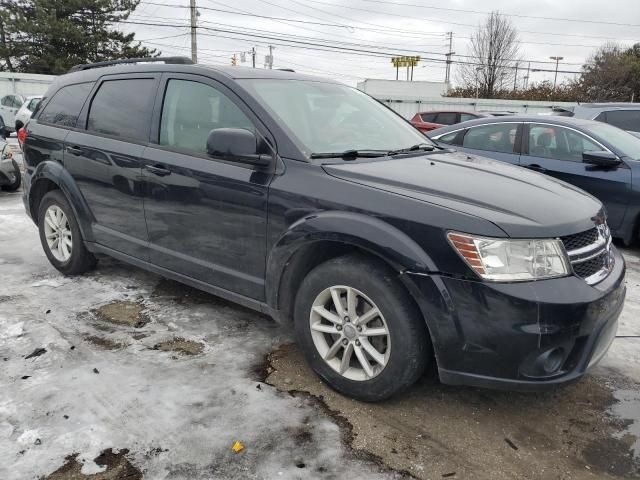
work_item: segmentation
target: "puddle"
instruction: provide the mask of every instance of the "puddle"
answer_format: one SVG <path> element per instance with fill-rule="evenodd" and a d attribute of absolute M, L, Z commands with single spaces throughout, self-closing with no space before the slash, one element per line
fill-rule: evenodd
<path fill-rule="evenodd" d="M 111 449 L 107 449 L 94 459 L 95 464 L 105 469 L 99 473 L 87 474 L 82 473 L 83 464 L 77 460 L 78 453 L 66 458 L 66 463 L 54 472 L 44 478 L 44 480 L 81 480 L 85 479 L 98 480 L 142 480 L 142 475 L 141 471 L 132 465 L 126 457 L 128 450 L 124 449 L 116 453 Z"/>
<path fill-rule="evenodd" d="M 123 325 L 140 328 L 147 324 L 150 320 L 144 311 L 145 308 L 143 304 L 126 301 L 119 301 L 104 305 L 92 311 L 96 316 L 100 320 L 114 324 Z"/>
<path fill-rule="evenodd" d="M 631 448 L 636 459 L 640 460 L 640 390 L 615 390 L 614 396 L 618 402 L 614 404 L 611 408 L 612 413 L 618 417 L 628 421 L 625 431 L 617 435 L 618 439 L 630 434 L 634 436 L 635 440 Z"/>
<path fill-rule="evenodd" d="M 164 351 L 171 351 L 189 355 L 196 355 L 201 354 L 204 349 L 204 344 L 190 340 L 186 340 L 183 338 L 177 337 L 154 345 L 154 349 Z"/>

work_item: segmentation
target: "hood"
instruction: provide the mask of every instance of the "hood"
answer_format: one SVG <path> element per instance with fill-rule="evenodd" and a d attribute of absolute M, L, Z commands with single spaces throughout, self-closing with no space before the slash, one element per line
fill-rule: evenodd
<path fill-rule="evenodd" d="M 564 236 L 593 228 L 595 218 L 602 209 L 601 202 L 578 188 L 548 176 L 502 162 L 486 158 L 457 153 L 442 152 L 410 157 L 328 165 L 323 167 L 328 174 L 349 181 L 383 190 L 482 218 L 495 224 L 511 237 L 534 238 Z"/>

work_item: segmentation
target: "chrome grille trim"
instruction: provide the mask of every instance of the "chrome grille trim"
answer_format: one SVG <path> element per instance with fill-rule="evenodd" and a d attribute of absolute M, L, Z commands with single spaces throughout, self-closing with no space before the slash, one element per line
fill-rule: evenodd
<path fill-rule="evenodd" d="M 602 257 L 600 268 L 586 276 L 582 276 L 575 270 L 579 270 L 584 275 L 586 275 L 585 267 L 579 268 L 573 268 L 574 274 L 584 279 L 586 283 L 593 285 L 605 279 L 614 267 L 614 257 L 611 250 L 612 240 L 609 229 L 606 223 L 596 224 L 597 237 L 595 242 L 589 245 L 571 250 L 567 250 L 567 254 L 572 267 L 577 267 L 582 264 Z M 570 237 L 565 237 L 561 239 L 565 245 L 568 243 L 565 239 Z M 590 272 L 591 266 L 587 266 L 586 270 Z"/>

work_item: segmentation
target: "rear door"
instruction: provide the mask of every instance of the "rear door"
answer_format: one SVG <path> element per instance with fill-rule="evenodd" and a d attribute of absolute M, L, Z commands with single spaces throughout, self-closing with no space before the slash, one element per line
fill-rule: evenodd
<path fill-rule="evenodd" d="M 263 300 L 266 252 L 267 192 L 273 174 L 246 164 L 231 162 L 206 154 L 207 139 L 211 130 L 219 128 L 241 128 L 256 132 L 258 137 L 270 138 L 269 132 L 238 97 L 224 85 L 211 79 L 196 75 L 164 74 L 154 115 L 153 144 L 145 150 L 143 175 L 147 186 L 145 211 L 149 234 L 150 259 L 154 264 L 187 276 L 254 299 Z"/>
<path fill-rule="evenodd" d="M 457 149 L 466 152 L 502 161 L 516 165 L 519 163 L 519 152 L 521 137 L 522 124 L 517 122 L 500 122 L 475 126 L 468 128 L 462 139 L 461 144 Z"/>
<path fill-rule="evenodd" d="M 521 166 L 550 175 L 574 185 L 592 194 L 604 204 L 607 211 L 609 226 L 615 230 L 621 226 L 627 206 L 631 189 L 631 170 L 625 163 L 613 168 L 598 167 L 583 162 L 582 155 L 585 151 L 603 151 L 608 149 L 593 139 L 575 129 L 549 124 L 531 124 L 525 125 L 523 152 L 521 159 Z"/>
<path fill-rule="evenodd" d="M 65 140 L 64 164 L 78 185 L 94 217 L 93 230 L 96 242 L 113 250 L 145 260 L 148 258 L 148 237 L 144 215 L 143 190 L 141 178 L 141 156 L 149 140 L 151 116 L 159 74 L 105 76 L 97 83 L 81 115 L 82 128 L 71 131 Z"/>

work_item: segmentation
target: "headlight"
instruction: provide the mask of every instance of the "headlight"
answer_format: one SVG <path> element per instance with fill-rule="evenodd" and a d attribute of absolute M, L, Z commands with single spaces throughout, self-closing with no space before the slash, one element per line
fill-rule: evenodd
<path fill-rule="evenodd" d="M 446 236 L 454 248 L 471 268 L 484 279 L 493 281 L 506 282 L 537 280 L 565 276 L 570 273 L 570 266 L 561 241 L 556 239 L 532 239 L 528 240 L 514 239 L 506 239 L 479 237 L 451 232 Z"/>

